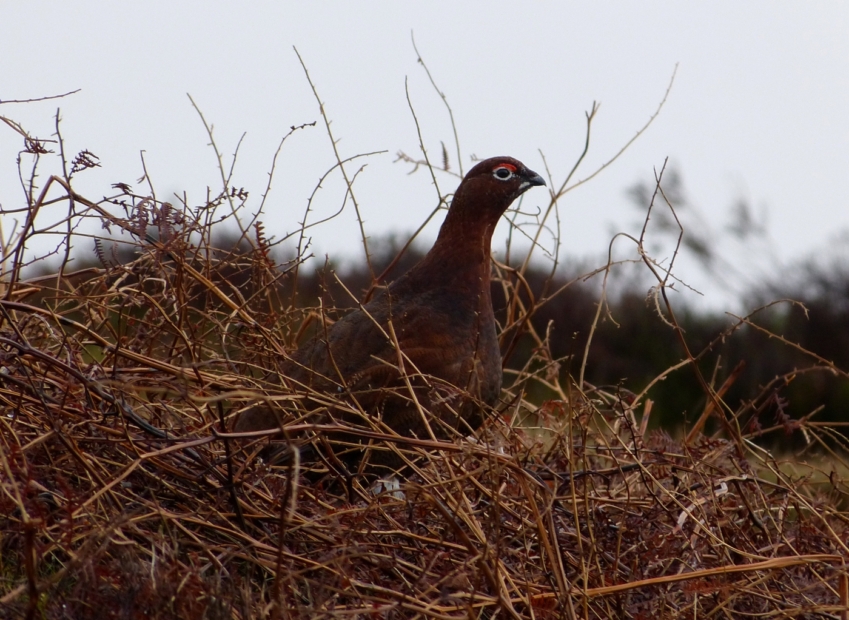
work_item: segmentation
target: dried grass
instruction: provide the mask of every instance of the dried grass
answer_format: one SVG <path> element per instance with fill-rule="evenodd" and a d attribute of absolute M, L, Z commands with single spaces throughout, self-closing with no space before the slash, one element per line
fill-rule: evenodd
<path fill-rule="evenodd" d="M 280 266 L 259 222 L 241 227 L 240 249 L 225 251 L 212 247 L 212 221 L 235 218 L 247 198 L 228 188 L 199 209 L 173 206 L 120 185 L 115 196 L 96 203 L 72 191 L 72 176 L 95 162 L 87 152 L 67 176 L 52 176 L 27 206 L 31 218 L 48 203 L 70 205 L 58 231 L 90 216 L 133 236 L 133 256 L 113 254 L 104 238 L 94 246 L 102 267 L 49 276 L 21 278 L 34 228 L 5 245 L 0 333 L 0 608 L 4 617 L 99 618 L 413 617 L 418 618 L 802 618 L 847 617 L 847 517 L 840 479 L 795 474 L 744 437 L 721 398 L 724 392 L 703 381 L 709 404 L 696 429 L 682 441 L 646 430 L 652 406 L 646 395 L 595 389 L 563 372 L 527 319 L 541 303 L 521 294 L 523 268 L 500 270 L 508 301 L 504 348 L 519 327 L 533 340 L 536 352 L 523 371 L 510 374 L 502 408 L 474 438 L 448 442 L 424 441 L 334 424 L 315 425 L 303 409 L 304 394 L 281 389 L 275 364 L 326 311 L 294 305 L 301 254 Z M 402 454 L 410 466 L 400 492 L 364 488 L 361 477 L 341 475 L 330 462 L 300 460 L 300 449 L 290 450 L 284 466 L 269 466 L 260 451 L 270 441 L 318 443 L 343 431 Z M 238 437 L 226 432 L 236 410 L 262 398 L 282 411 L 283 430 Z M 645 257 L 658 278 L 658 305 L 687 348 L 665 296 L 666 273 Z M 722 420 L 724 438 L 702 436 L 698 431 L 709 415 Z M 540 404 L 522 398 L 530 384 L 542 386 L 556 397 Z M 27 136 L 27 147 L 35 159 L 47 153 L 44 143 Z M 555 194 L 539 230 L 570 186 L 566 180 Z M 802 421 L 795 428 L 820 435 L 829 431 Z"/>

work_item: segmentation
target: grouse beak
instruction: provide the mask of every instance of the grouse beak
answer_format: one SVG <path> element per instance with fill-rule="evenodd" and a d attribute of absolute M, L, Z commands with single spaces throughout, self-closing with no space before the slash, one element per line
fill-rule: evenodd
<path fill-rule="evenodd" d="M 520 191 L 524 192 L 531 187 L 536 186 L 545 186 L 546 184 L 545 180 L 537 173 L 528 169 L 522 171 L 523 182 L 520 185 Z"/>

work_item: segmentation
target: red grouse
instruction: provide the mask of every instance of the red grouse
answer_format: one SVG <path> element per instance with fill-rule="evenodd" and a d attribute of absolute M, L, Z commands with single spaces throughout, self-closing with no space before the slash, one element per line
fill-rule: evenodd
<path fill-rule="evenodd" d="M 422 260 L 406 274 L 378 292 L 373 299 L 304 344 L 281 364 L 281 375 L 291 388 L 315 397 L 307 401 L 324 422 L 331 418 L 362 427 L 388 428 L 400 434 L 425 439 L 444 438 L 473 431 L 482 424 L 484 406 L 495 404 L 502 385 L 502 368 L 490 291 L 491 236 L 500 218 L 513 201 L 531 187 L 546 185 L 542 177 L 511 157 L 494 157 L 476 164 L 460 183 L 434 246 Z M 275 428 L 281 423 L 277 413 L 267 406 L 258 406 L 244 412 L 236 421 L 236 433 Z M 346 400 L 345 413 L 319 406 L 317 392 Z M 371 455 L 371 465 L 398 466 L 401 460 L 386 452 Z M 355 450 L 355 457 L 342 459 L 351 464 L 361 459 L 362 450 Z"/>

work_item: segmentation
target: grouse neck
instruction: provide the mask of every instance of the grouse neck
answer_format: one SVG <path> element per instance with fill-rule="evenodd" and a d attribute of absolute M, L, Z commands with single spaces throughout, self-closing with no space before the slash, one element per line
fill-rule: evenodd
<path fill-rule="evenodd" d="M 432 249 L 414 270 L 418 274 L 429 279 L 436 279 L 447 285 L 454 283 L 472 287 L 480 286 L 488 289 L 490 279 L 491 239 L 495 223 L 486 222 L 480 219 L 452 218 L 450 212 Z"/>

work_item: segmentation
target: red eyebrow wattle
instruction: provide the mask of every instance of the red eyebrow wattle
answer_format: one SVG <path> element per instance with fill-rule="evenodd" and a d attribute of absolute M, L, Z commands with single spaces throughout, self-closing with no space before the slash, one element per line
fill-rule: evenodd
<path fill-rule="evenodd" d="M 504 163 L 499 165 L 496 169 L 503 168 L 505 168 L 515 173 L 517 170 L 516 166 L 513 165 L 508 163 Z"/>

